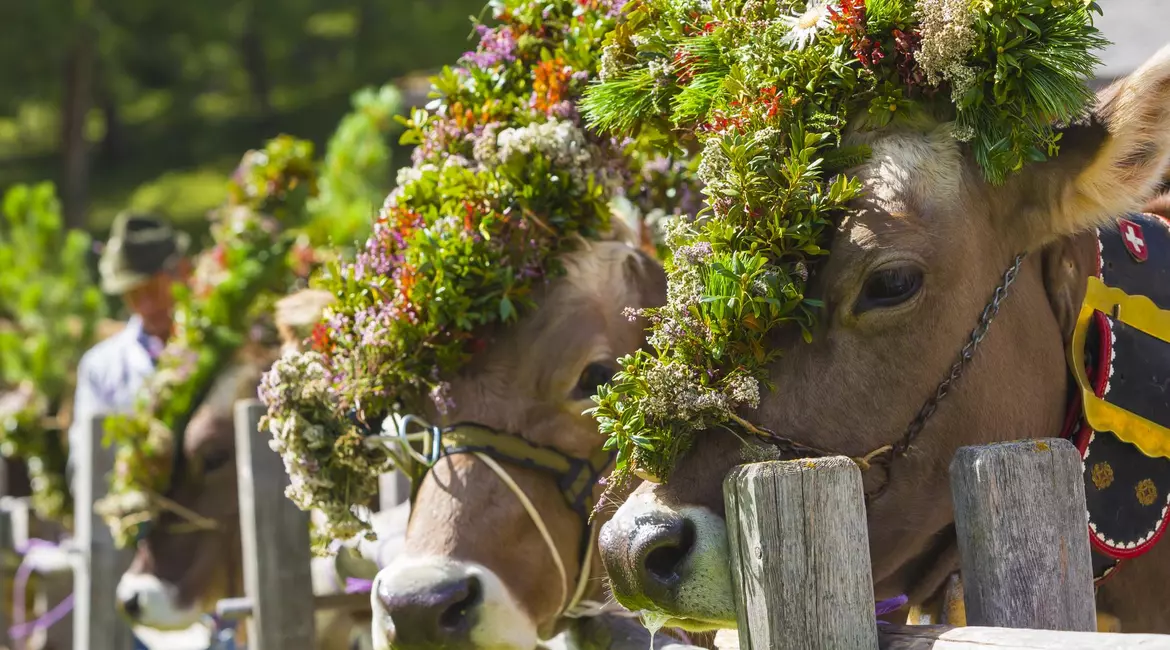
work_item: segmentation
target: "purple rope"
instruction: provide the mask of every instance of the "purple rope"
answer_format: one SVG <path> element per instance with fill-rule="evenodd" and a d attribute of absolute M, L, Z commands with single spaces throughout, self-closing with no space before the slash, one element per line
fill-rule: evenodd
<path fill-rule="evenodd" d="M 349 594 L 371 593 L 373 581 L 369 580 L 349 577 L 346 580 L 346 585 L 345 592 Z"/>
<path fill-rule="evenodd" d="M 900 609 L 908 603 L 908 595 L 902 594 L 892 598 L 880 601 L 875 604 L 875 617 L 879 617 L 888 614 L 892 613 Z M 880 626 L 887 623 L 885 621 L 878 620 L 877 622 Z"/>
<path fill-rule="evenodd" d="M 32 621 L 25 622 L 25 606 L 28 580 L 33 572 L 32 566 L 27 563 L 27 553 L 34 548 L 59 548 L 57 544 L 44 540 L 35 538 L 30 540 L 17 551 L 24 555 L 14 577 L 13 625 L 9 629 L 10 638 L 21 640 L 40 630 L 46 630 L 61 620 L 72 611 L 74 601 L 72 593 L 40 617 Z"/>

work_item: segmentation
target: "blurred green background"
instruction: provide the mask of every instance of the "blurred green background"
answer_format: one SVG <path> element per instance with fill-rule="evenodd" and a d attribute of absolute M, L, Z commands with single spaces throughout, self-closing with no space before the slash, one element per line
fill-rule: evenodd
<path fill-rule="evenodd" d="M 0 193 L 14 183 L 52 180 L 62 198 L 65 223 L 103 238 L 116 212 L 128 207 L 161 211 L 183 229 L 202 235 L 207 211 L 222 202 L 226 193 L 225 180 L 243 152 L 282 132 L 313 140 L 321 156 L 359 89 L 394 83 L 405 97 L 401 110 L 425 101 L 426 76 L 471 47 L 471 18 L 483 9 L 481 0 L 25 0 L 0 1 Z M 394 168 L 409 161 L 405 152 L 395 146 L 385 188 L 391 188 Z"/>

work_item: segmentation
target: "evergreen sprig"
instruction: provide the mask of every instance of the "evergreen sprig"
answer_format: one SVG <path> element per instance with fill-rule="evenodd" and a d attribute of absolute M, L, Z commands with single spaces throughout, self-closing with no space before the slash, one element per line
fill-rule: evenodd
<path fill-rule="evenodd" d="M 755 407 L 768 384 L 767 367 L 780 353 L 768 342 L 780 328 L 796 328 L 807 342 L 821 303 L 805 295 L 810 266 L 824 254 L 830 227 L 862 187 L 846 172 L 868 156 L 866 148 L 843 146 L 847 129 L 911 128 L 950 119 L 958 136 L 968 141 L 989 182 L 999 183 L 1025 163 L 1057 153 L 1056 124 L 1081 117 L 1091 97 L 1083 82 L 1096 61 L 1091 52 L 1103 42 L 1091 22 L 1095 4 L 1086 0 L 786 0 L 762 3 L 751 0 L 635 0 L 605 46 L 601 81 L 587 91 L 582 108 L 589 124 L 605 132 L 632 133 L 648 127 L 695 135 L 704 145 L 698 172 L 708 200 L 692 224 L 679 223 L 669 238 L 668 305 L 644 311 L 652 324 L 649 340 L 654 350 L 624 357 L 614 382 L 599 389 L 594 414 L 619 460 L 612 487 L 632 475 L 663 479 L 697 431 L 721 427 L 761 433 L 737 411 Z"/>

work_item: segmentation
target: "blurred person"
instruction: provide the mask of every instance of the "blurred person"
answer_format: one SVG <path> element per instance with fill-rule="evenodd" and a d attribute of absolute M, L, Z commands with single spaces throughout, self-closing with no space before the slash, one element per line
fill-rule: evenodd
<path fill-rule="evenodd" d="M 70 449 L 69 468 L 73 470 L 73 451 L 84 437 L 90 435 L 89 424 L 94 416 L 105 413 L 122 413 L 132 410 L 144 381 L 151 375 L 173 326 L 174 284 L 188 282 L 192 265 L 187 256 L 189 237 L 155 215 L 124 213 L 116 218 L 99 262 L 99 273 L 103 292 L 121 298 L 131 315 L 123 330 L 92 347 L 81 359 L 77 373 L 77 385 L 69 434 Z M 134 650 L 149 650 L 135 635 Z"/>
<path fill-rule="evenodd" d="M 124 213 L 117 217 L 99 262 L 101 288 L 106 294 L 120 297 L 131 315 L 123 330 L 86 351 L 79 364 L 73 418 L 69 436 L 72 450 L 89 431 L 88 424 L 95 415 L 106 413 L 122 413 L 132 410 L 143 382 L 154 371 L 156 362 L 171 332 L 174 304 L 173 289 L 175 283 L 186 283 L 190 276 L 191 264 L 187 256 L 189 237 L 155 215 Z"/>

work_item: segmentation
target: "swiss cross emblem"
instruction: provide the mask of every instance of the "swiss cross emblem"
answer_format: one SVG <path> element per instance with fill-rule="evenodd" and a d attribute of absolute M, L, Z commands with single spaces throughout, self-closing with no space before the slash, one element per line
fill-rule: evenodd
<path fill-rule="evenodd" d="M 1144 237 L 1142 229 L 1140 225 L 1128 220 L 1122 219 L 1120 222 L 1120 233 L 1125 246 L 1130 255 L 1138 262 L 1145 262 L 1148 258 L 1148 247 Z"/>

